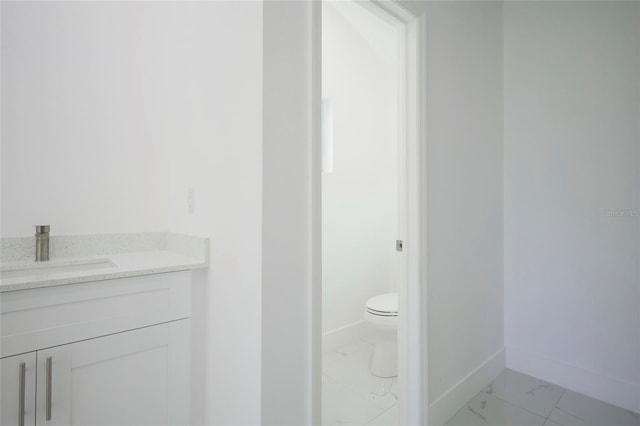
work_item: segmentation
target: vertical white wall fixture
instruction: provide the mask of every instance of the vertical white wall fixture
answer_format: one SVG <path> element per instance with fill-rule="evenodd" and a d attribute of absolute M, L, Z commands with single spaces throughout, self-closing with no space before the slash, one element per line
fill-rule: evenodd
<path fill-rule="evenodd" d="M 427 185 L 426 99 L 426 14 L 414 15 L 396 2 L 372 1 L 405 25 L 404 48 L 401 52 L 401 59 L 405 64 L 404 80 L 400 82 L 403 95 L 404 121 L 400 123 L 403 130 L 401 159 L 404 163 L 404 170 L 400 177 L 403 190 L 399 195 L 404 201 L 404 216 L 401 221 L 400 238 L 404 240 L 405 258 L 402 270 L 405 284 L 399 288 L 399 307 L 405 314 L 399 329 L 399 375 L 402 401 L 399 423 L 409 425 L 425 425 L 429 416 L 428 410 L 427 309 Z"/>
<path fill-rule="evenodd" d="M 263 221 L 262 244 L 263 249 L 262 290 L 262 384 L 261 425 L 301 425 L 320 424 L 320 311 L 321 307 L 319 214 L 320 208 L 320 127 L 321 103 L 319 66 L 321 2 L 308 1 L 269 1 L 263 3 L 263 53 Z"/>
<path fill-rule="evenodd" d="M 333 173 L 333 144 L 334 140 L 333 125 L 333 101 L 330 97 L 322 100 L 322 119 L 321 123 L 322 127 L 322 140 L 321 148 L 322 162 L 322 171 L 326 173 Z"/>

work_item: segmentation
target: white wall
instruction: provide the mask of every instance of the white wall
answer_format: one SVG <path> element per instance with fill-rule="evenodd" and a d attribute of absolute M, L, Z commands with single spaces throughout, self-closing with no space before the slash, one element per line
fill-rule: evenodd
<path fill-rule="evenodd" d="M 169 169 L 167 154 L 169 137 L 159 125 L 157 113 L 161 106 L 178 100 L 173 96 L 186 80 L 183 75 L 175 74 L 170 77 L 172 85 L 159 92 L 145 83 L 161 72 L 150 59 L 160 47 L 156 23 L 148 16 L 149 6 L 144 4 L 102 3 L 2 2 L 2 160 L 1 169 L 2 217 L 2 237 L 33 236 L 33 224 L 51 224 L 53 235 L 126 232 L 163 231 L 167 228 Z"/>
<path fill-rule="evenodd" d="M 517 2 L 504 5 L 505 229 L 505 334 L 509 367 L 513 368 L 638 412 L 640 408 L 640 277 L 638 272 L 640 253 L 639 191 L 640 153 L 640 2 Z"/>
<path fill-rule="evenodd" d="M 195 274 L 193 306 L 192 407 L 195 424 L 202 424 L 205 408 L 207 424 L 259 424 L 261 408 L 261 306 L 262 2 L 182 2 L 164 3 L 36 2 L 10 3 L 2 2 L 2 237 L 32 235 L 31 224 L 50 223 L 54 234 L 160 231 L 173 231 L 211 237 L 211 269 Z M 188 213 L 187 191 L 195 187 L 195 213 Z"/>
<path fill-rule="evenodd" d="M 378 294 L 396 291 L 397 286 L 395 241 L 397 237 L 398 203 L 397 199 L 398 171 L 397 158 L 398 142 L 397 110 L 398 98 L 398 37 L 396 28 L 353 2 L 323 3 L 322 84 L 323 98 L 330 98 L 333 103 L 333 173 L 322 173 L 323 315 L 323 333 L 331 332 L 362 320 L 366 300 Z"/>
<path fill-rule="evenodd" d="M 432 420 L 435 424 L 452 410 L 456 410 L 470 398 L 462 399 L 471 391 L 491 379 L 490 375 L 500 368 L 503 342 L 502 129 L 502 4 L 495 2 L 409 2 L 402 4 L 415 13 L 427 13 L 427 98 L 428 272 L 428 354 L 429 396 Z M 478 367 L 480 372 L 472 381 L 466 380 Z"/>
<path fill-rule="evenodd" d="M 158 66 L 166 71 L 154 81 L 159 92 L 164 87 L 172 89 L 175 102 L 167 104 L 160 121 L 163 131 L 172 137 L 169 149 L 171 166 L 169 224 L 172 231 L 209 236 L 211 240 L 210 268 L 206 277 L 199 277 L 207 287 L 200 304 L 206 304 L 206 377 L 206 394 L 203 399 L 207 424 L 224 425 L 242 425 L 259 424 L 261 416 L 261 311 L 262 112 L 262 2 L 221 2 L 168 3 L 168 19 L 155 19 L 159 28 L 164 28 L 164 47 L 157 57 Z M 188 192 L 191 187 L 195 192 L 194 213 L 188 211 Z M 172 84 L 173 75 L 185 76 L 180 87 Z"/>

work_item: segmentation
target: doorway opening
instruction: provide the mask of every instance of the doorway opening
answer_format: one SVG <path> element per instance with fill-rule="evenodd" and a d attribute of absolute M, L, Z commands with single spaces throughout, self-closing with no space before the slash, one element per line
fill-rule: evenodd
<path fill-rule="evenodd" d="M 423 243 L 425 217 L 420 188 L 425 182 L 420 178 L 425 154 L 419 143 L 423 128 L 420 124 L 420 66 L 418 48 L 423 22 L 393 2 L 323 1 L 322 6 L 322 175 L 321 179 L 322 259 L 322 424 L 385 424 L 422 423 L 426 415 L 426 339 L 424 275 L 420 253 Z"/>

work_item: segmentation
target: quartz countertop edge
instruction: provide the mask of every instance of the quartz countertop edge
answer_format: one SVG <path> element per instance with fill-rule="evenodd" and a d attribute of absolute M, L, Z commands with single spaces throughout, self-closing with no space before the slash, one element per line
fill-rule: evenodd
<path fill-rule="evenodd" d="M 60 258 L 53 258 L 49 261 L 53 264 L 57 262 L 77 262 L 90 261 L 98 258 L 110 261 L 114 266 L 105 268 L 81 271 L 57 272 L 46 274 L 36 274 L 25 276 L 0 279 L 0 293 L 24 290 L 83 283 L 156 274 L 205 268 L 209 266 L 207 260 L 209 256 L 203 256 L 198 259 L 171 250 L 155 250 L 135 253 L 125 253 L 86 257 Z M 2 268 L 24 265 L 24 262 L 3 262 Z"/>

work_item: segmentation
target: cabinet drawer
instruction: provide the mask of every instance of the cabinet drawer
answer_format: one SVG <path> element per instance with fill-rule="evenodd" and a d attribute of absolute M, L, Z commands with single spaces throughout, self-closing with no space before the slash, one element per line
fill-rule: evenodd
<path fill-rule="evenodd" d="M 190 317 L 191 271 L 176 272 L 36 289 L 3 293 L 0 302 L 0 319 L 1 357 L 18 354 L 160 323 Z"/>

